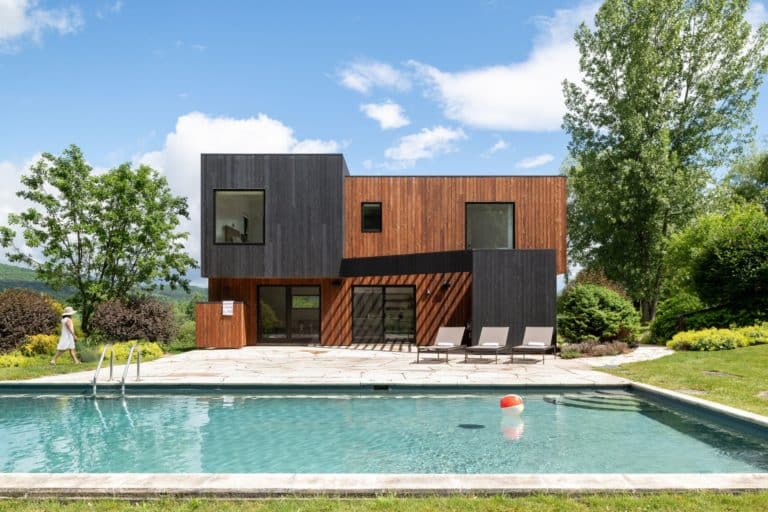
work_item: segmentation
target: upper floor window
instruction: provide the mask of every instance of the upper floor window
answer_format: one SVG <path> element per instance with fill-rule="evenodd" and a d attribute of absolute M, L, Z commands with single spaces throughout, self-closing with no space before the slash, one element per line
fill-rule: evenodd
<path fill-rule="evenodd" d="M 228 244 L 264 244 L 265 195 L 264 190 L 216 190 L 215 195 L 215 243 Z"/>
<path fill-rule="evenodd" d="M 466 227 L 465 240 L 467 249 L 514 249 L 514 203 L 498 203 L 466 203 Z"/>
<path fill-rule="evenodd" d="M 382 207 L 381 202 L 363 202 L 361 206 L 361 228 L 362 232 L 382 232 Z"/>

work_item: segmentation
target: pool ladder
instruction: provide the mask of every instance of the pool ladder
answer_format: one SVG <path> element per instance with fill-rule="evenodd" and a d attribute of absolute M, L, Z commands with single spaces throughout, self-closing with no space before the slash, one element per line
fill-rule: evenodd
<path fill-rule="evenodd" d="M 103 348 L 92 381 L 92 395 L 95 399 L 97 395 L 97 389 L 98 377 L 102 368 L 108 350 L 109 352 L 109 381 L 112 381 L 114 368 L 114 352 L 112 343 L 108 343 Z M 134 342 L 130 348 L 127 360 L 123 370 L 121 382 L 121 396 L 125 397 L 125 385 L 129 369 L 135 352 L 137 353 L 136 366 L 136 381 L 140 381 L 141 353 L 141 348 L 137 342 Z"/>

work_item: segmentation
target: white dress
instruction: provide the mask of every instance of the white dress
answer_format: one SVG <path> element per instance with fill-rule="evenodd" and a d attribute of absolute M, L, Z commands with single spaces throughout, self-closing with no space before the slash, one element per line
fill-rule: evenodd
<path fill-rule="evenodd" d="M 75 348 L 74 336 L 67 327 L 66 322 L 68 318 L 61 318 L 61 334 L 60 339 L 57 346 L 57 350 L 67 350 Z"/>

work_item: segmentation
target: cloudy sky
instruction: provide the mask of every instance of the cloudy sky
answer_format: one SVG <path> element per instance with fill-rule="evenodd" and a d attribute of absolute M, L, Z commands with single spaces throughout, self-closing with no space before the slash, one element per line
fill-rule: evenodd
<path fill-rule="evenodd" d="M 312 1 L 276 0 L 272 1 L 0 0 L 0 219 L 22 206 L 14 194 L 20 173 L 43 151 L 58 153 L 72 142 L 79 145 L 95 168 L 107 168 L 126 161 L 149 163 L 166 174 L 175 191 L 188 197 L 192 210 L 190 253 L 199 255 L 199 153 L 207 152 L 343 152 L 353 174 L 557 174 L 568 142 L 560 127 L 563 110 L 561 80 L 578 76 L 578 54 L 571 38 L 578 23 L 592 18 L 598 3 L 573 0 L 462 0 Z M 764 89 L 755 115 L 761 144 L 768 133 L 768 100 Z M 766 20 L 765 5 L 753 1 L 749 15 L 754 22 Z"/>

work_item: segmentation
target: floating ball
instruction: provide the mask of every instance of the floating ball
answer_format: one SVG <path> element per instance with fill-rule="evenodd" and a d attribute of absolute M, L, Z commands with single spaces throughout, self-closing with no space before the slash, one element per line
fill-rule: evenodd
<path fill-rule="evenodd" d="M 500 399 L 500 407 L 505 414 L 519 414 L 523 412 L 524 408 L 524 404 L 522 399 L 519 395 L 511 394 L 510 395 L 506 395 Z"/>

